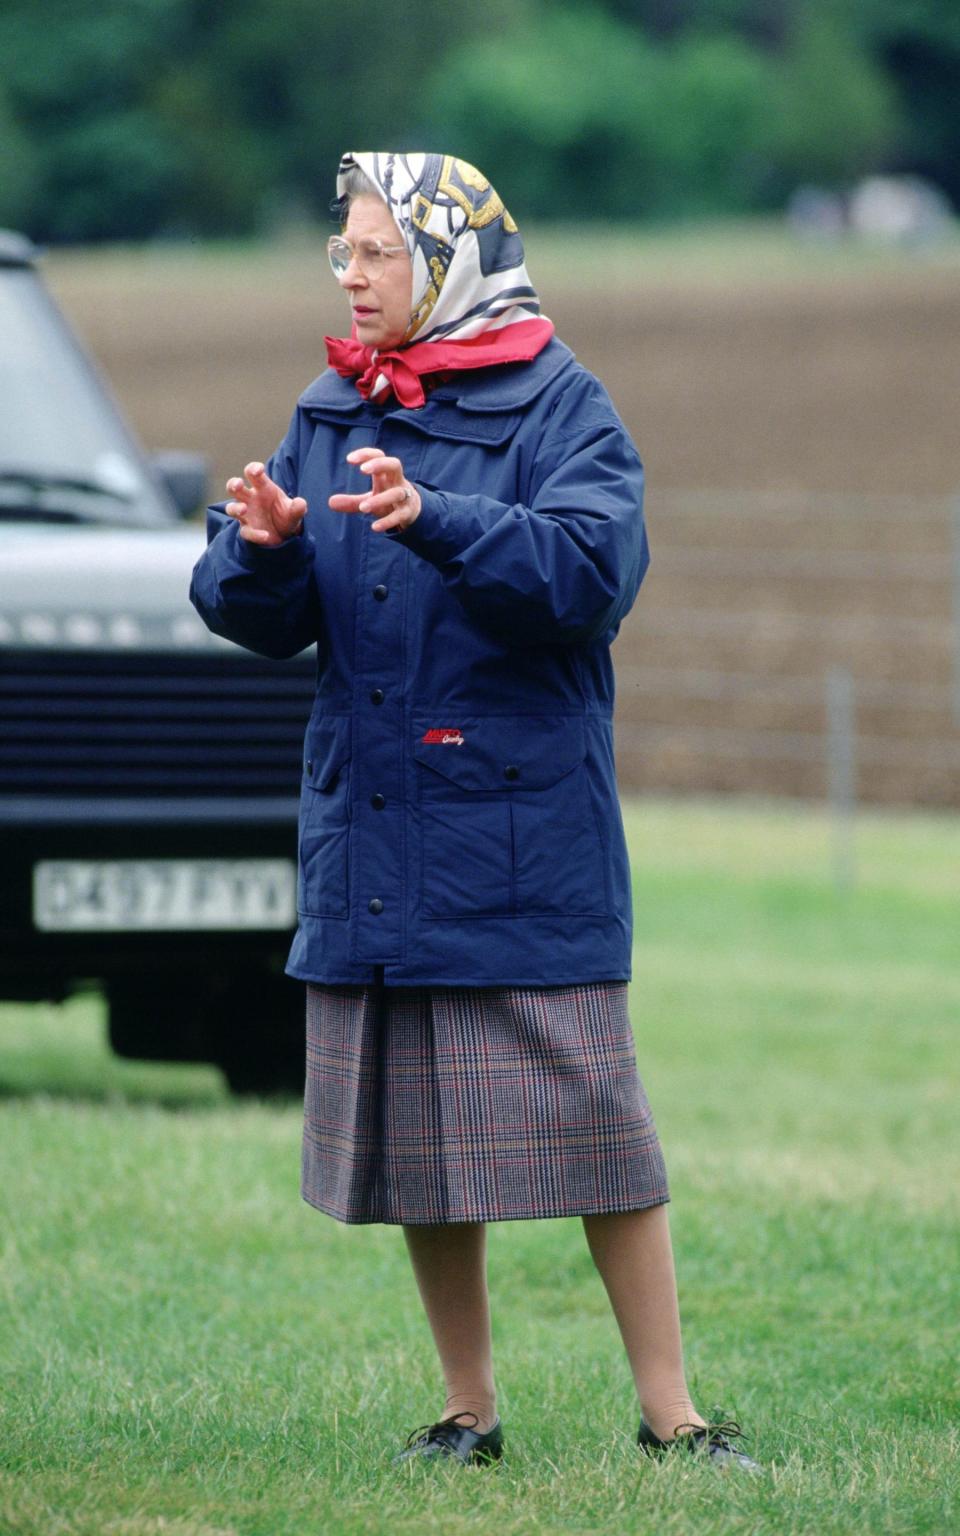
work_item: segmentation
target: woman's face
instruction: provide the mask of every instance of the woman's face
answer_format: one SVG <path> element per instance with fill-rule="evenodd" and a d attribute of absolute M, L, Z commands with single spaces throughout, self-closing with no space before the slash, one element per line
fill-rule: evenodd
<path fill-rule="evenodd" d="M 405 248 L 400 252 L 385 256 L 382 276 L 372 280 L 363 273 L 355 258 L 339 280 L 342 288 L 348 293 L 358 341 L 383 351 L 401 342 L 410 323 L 412 303 L 412 263 Z M 384 247 L 404 246 L 403 238 L 385 203 L 379 197 L 358 197 L 351 202 L 343 237 L 354 246 L 365 240 L 379 240 Z"/>

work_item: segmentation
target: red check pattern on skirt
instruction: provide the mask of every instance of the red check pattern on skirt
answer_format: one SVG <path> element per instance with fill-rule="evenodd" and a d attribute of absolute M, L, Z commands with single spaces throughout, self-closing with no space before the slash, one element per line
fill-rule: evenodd
<path fill-rule="evenodd" d="M 344 1223 L 414 1224 L 562 1217 L 643 1208 L 669 1200 L 665 1166 L 649 1105 L 638 1075 L 624 983 L 595 983 L 555 988 L 404 988 L 307 986 L 307 1065 L 301 1194 L 308 1203 Z"/>

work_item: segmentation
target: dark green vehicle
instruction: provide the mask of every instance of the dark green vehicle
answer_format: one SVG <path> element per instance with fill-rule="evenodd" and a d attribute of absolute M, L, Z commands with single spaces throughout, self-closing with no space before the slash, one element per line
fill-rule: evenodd
<path fill-rule="evenodd" d="M 61 1000 L 76 988 L 98 982 L 107 996 L 111 1045 L 124 1057 L 218 1063 L 238 1091 L 298 1088 L 303 1074 L 303 993 L 282 971 L 296 910 L 296 828 L 303 732 L 315 686 L 312 652 L 286 664 L 260 660 L 209 634 L 187 600 L 190 571 L 205 542 L 201 525 L 184 522 L 204 499 L 205 466 L 195 456 L 167 453 L 149 462 L 43 286 L 29 241 L 0 233 L 0 1000 Z"/>

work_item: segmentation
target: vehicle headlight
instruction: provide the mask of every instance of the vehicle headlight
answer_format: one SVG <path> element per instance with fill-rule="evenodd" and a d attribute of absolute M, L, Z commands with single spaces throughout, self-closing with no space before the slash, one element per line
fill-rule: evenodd
<path fill-rule="evenodd" d="M 143 634 L 139 622 L 130 615 L 120 614 L 109 618 L 109 634 L 111 642 L 118 647 L 137 646 L 143 641 Z"/>
<path fill-rule="evenodd" d="M 79 647 L 94 647 L 102 644 L 104 638 L 103 625 L 98 618 L 90 614 L 73 614 L 67 616 L 63 623 L 63 633 L 66 641 Z"/>
<path fill-rule="evenodd" d="M 199 616 L 192 612 L 177 616 L 172 620 L 170 628 L 170 638 L 173 644 L 179 647 L 196 647 L 201 644 L 205 646 L 208 642 L 208 633 Z"/>
<path fill-rule="evenodd" d="M 22 639 L 28 644 L 40 646 L 56 644 L 58 639 L 57 622 L 51 617 L 42 613 L 27 613 L 21 617 L 19 626 Z"/>
<path fill-rule="evenodd" d="M 231 646 L 229 642 L 209 632 L 197 614 L 189 610 L 169 615 L 160 613 L 143 615 L 89 611 L 55 614 L 38 611 L 0 613 L 0 645 L 18 648 L 53 649 L 61 647 L 82 650 L 200 651 Z"/>

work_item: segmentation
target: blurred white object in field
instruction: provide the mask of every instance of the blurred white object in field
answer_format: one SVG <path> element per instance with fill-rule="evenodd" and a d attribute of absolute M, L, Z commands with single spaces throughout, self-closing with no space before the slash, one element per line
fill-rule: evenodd
<path fill-rule="evenodd" d="M 851 232 L 862 237 L 890 244 L 913 243 L 924 244 L 942 237 L 949 231 L 953 221 L 949 201 L 938 188 L 918 177 L 908 176 L 873 176 L 862 179 L 849 198 L 848 217 Z"/>
<path fill-rule="evenodd" d="M 787 202 L 786 220 L 793 233 L 804 239 L 834 241 L 850 237 L 892 245 L 926 245 L 946 236 L 954 226 L 953 212 L 947 197 L 931 183 L 915 176 L 872 176 L 863 179 L 848 193 L 810 185 L 798 187 Z"/>
<path fill-rule="evenodd" d="M 796 189 L 790 197 L 786 211 L 787 222 L 793 233 L 804 239 L 834 241 L 845 235 L 847 228 L 847 212 L 844 200 L 841 194 L 819 187 L 806 185 Z"/>

